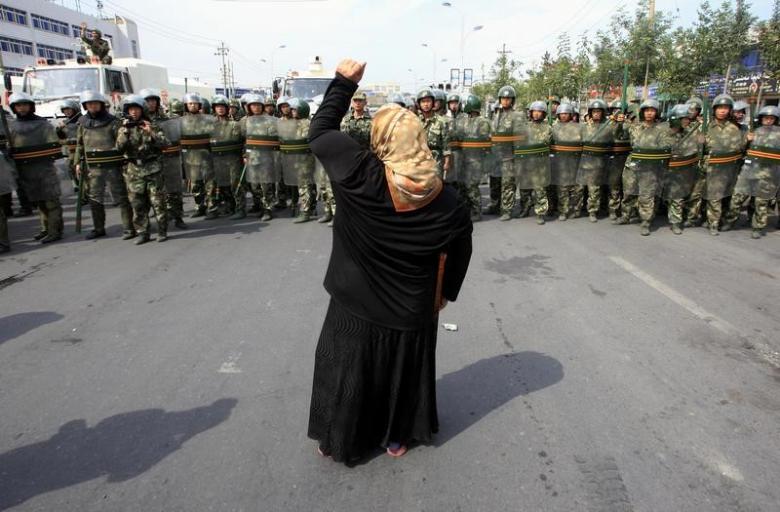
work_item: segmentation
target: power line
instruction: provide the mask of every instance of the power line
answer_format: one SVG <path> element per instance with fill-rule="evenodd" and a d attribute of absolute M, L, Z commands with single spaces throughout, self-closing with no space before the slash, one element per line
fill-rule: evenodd
<path fill-rule="evenodd" d="M 157 21 L 149 17 L 126 8 L 126 7 L 119 5 L 110 0 L 102 0 L 107 4 L 115 8 L 130 14 L 133 18 L 144 21 L 147 26 L 152 25 L 161 30 L 165 30 L 168 34 L 173 33 L 181 37 L 194 40 L 200 40 L 204 39 L 215 42 L 220 40 L 209 37 L 184 31 L 180 29 Z"/>

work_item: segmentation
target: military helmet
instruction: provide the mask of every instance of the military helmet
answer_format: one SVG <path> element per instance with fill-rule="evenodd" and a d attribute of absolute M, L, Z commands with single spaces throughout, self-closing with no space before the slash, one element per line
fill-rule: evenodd
<path fill-rule="evenodd" d="M 447 96 L 447 103 L 454 102 L 452 101 L 456 101 L 460 103 L 461 99 L 459 94 L 455 93 L 452 93 Z"/>
<path fill-rule="evenodd" d="M 32 112 L 36 111 L 35 110 L 35 102 L 33 98 L 29 95 L 25 93 L 22 92 L 18 93 L 13 93 L 9 98 L 9 106 L 13 112 L 13 107 L 17 104 L 24 103 L 28 103 L 32 104 Z"/>
<path fill-rule="evenodd" d="M 605 101 L 601 99 L 593 99 L 588 105 L 588 113 L 589 113 L 593 110 L 600 109 L 606 111 L 608 107 Z"/>
<path fill-rule="evenodd" d="M 175 98 L 170 101 L 169 106 L 169 111 L 172 113 L 181 115 L 184 111 L 184 104 L 179 100 Z"/>
<path fill-rule="evenodd" d="M 406 98 L 405 103 L 406 108 L 411 108 L 416 106 L 416 102 L 414 98 L 410 96 L 411 97 Z"/>
<path fill-rule="evenodd" d="M 568 114 L 573 115 L 574 113 L 574 109 L 572 105 L 568 103 L 562 103 L 557 107 L 556 111 L 556 115 L 564 114 Z"/>
<path fill-rule="evenodd" d="M 264 99 L 263 104 L 265 106 L 276 106 L 276 104 L 273 97 L 272 96 L 268 96 Z"/>
<path fill-rule="evenodd" d="M 547 111 L 547 106 L 545 102 L 541 101 L 534 101 L 529 105 L 528 110 L 531 111 L 540 111 L 545 113 L 546 115 Z"/>
<path fill-rule="evenodd" d="M 99 29 L 91 29 L 91 33 L 92 32 L 96 34 L 100 37 L 102 37 L 102 31 Z"/>
<path fill-rule="evenodd" d="M 660 114 L 660 104 L 657 100 L 653 99 L 647 99 L 640 105 L 639 110 L 641 117 L 643 110 L 650 108 L 655 109 Z"/>
<path fill-rule="evenodd" d="M 241 104 L 245 104 L 246 102 L 246 97 L 250 95 L 252 93 L 244 93 L 239 97 L 239 101 Z"/>
<path fill-rule="evenodd" d="M 749 105 L 745 101 L 739 100 L 734 103 L 733 111 L 745 111 L 748 109 Z"/>
<path fill-rule="evenodd" d="M 263 105 L 264 101 L 262 97 L 258 94 L 254 93 L 251 93 L 244 96 L 244 102 L 247 107 L 252 104 L 258 104 Z"/>
<path fill-rule="evenodd" d="M 209 100 L 205 98 L 202 98 L 201 108 L 201 112 L 205 114 L 211 114 L 211 104 Z"/>
<path fill-rule="evenodd" d="M 692 97 L 687 100 L 685 104 L 688 105 L 689 109 L 696 109 L 700 113 L 703 109 L 703 102 L 700 98 L 696 97 Z"/>
<path fill-rule="evenodd" d="M 609 109 L 612 110 L 618 110 L 622 109 L 622 101 L 620 100 L 614 100 L 613 102 L 609 104 Z"/>
<path fill-rule="evenodd" d="M 298 114 L 297 118 L 305 119 L 309 117 L 310 109 L 309 104 L 305 100 L 298 98 L 292 98 L 289 100 L 289 104 L 292 110 L 296 110 Z"/>
<path fill-rule="evenodd" d="M 80 93 L 79 102 L 85 109 L 87 102 L 100 102 L 105 105 L 109 105 L 108 101 L 104 95 L 97 91 L 91 90 L 85 90 Z"/>
<path fill-rule="evenodd" d="M 218 105 L 222 105 L 226 107 L 230 106 L 229 105 L 229 101 L 227 97 L 223 95 L 216 95 L 211 98 L 210 104 L 212 107 Z"/>
<path fill-rule="evenodd" d="M 241 107 L 240 101 L 236 98 L 234 97 L 229 100 L 228 105 L 229 107 L 233 107 L 238 109 L 242 108 Z"/>
<path fill-rule="evenodd" d="M 498 98 L 510 98 L 514 100 L 516 98 L 516 94 L 515 89 L 511 86 L 506 85 L 500 88 L 498 92 Z"/>
<path fill-rule="evenodd" d="M 418 105 L 420 101 L 425 98 L 430 98 L 434 101 L 436 97 L 434 91 L 428 88 L 424 89 L 423 89 L 417 93 L 416 98 Z"/>
<path fill-rule="evenodd" d="M 352 96 L 352 100 L 361 100 L 366 101 L 367 99 L 366 93 L 362 91 L 358 91 Z"/>
<path fill-rule="evenodd" d="M 775 125 L 780 125 L 780 109 L 776 106 L 768 105 L 761 108 L 758 113 L 757 117 L 760 121 L 762 117 L 767 116 L 771 116 L 775 117 Z"/>
<path fill-rule="evenodd" d="M 730 95 L 726 94 L 720 94 L 713 99 L 712 106 L 713 111 L 717 106 L 727 106 L 733 110 L 734 108 L 734 100 Z"/>
<path fill-rule="evenodd" d="M 278 108 L 285 104 L 290 105 L 290 100 L 285 96 L 279 96 L 276 103 L 277 108 Z"/>
<path fill-rule="evenodd" d="M 405 107 L 406 103 L 402 95 L 397 93 L 394 94 L 389 97 L 389 103 L 394 103 L 399 105 L 400 106 Z"/>
<path fill-rule="evenodd" d="M 690 118 L 691 114 L 690 109 L 688 104 L 677 104 L 671 108 L 668 117 L 669 122 L 672 127 L 676 128 L 681 126 L 681 120 L 685 118 Z"/>
<path fill-rule="evenodd" d="M 469 94 L 466 98 L 463 108 L 465 113 L 478 112 L 482 109 L 482 103 L 479 97 L 473 94 Z"/>
<path fill-rule="evenodd" d="M 82 110 L 79 104 L 75 99 L 65 99 L 60 102 L 59 110 L 61 111 L 66 108 L 74 109 L 74 112 L 78 113 Z"/>
<path fill-rule="evenodd" d="M 192 103 L 203 104 L 203 100 L 198 93 L 188 93 L 183 96 L 182 101 L 183 104 Z"/>
<path fill-rule="evenodd" d="M 433 92 L 435 101 L 441 101 L 446 103 L 447 99 L 447 95 L 446 94 L 443 90 L 439 89 L 434 89 Z"/>
<path fill-rule="evenodd" d="M 159 102 L 161 98 L 161 94 L 159 90 L 151 88 L 143 88 L 138 94 L 145 99 L 152 98 L 156 98 Z"/>
<path fill-rule="evenodd" d="M 132 94 L 127 96 L 123 99 L 122 105 L 122 109 L 123 113 L 127 114 L 130 106 L 137 106 L 144 110 L 146 106 L 145 103 L 145 99 L 143 96 L 136 94 Z"/>

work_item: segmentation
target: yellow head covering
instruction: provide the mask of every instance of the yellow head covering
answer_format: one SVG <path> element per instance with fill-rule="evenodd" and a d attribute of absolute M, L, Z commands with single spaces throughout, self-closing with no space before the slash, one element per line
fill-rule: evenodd
<path fill-rule="evenodd" d="M 379 109 L 373 118 L 371 132 L 371 143 L 373 152 L 384 163 L 387 181 L 396 212 L 412 211 L 424 207 L 436 198 L 443 188 L 443 182 L 437 171 L 437 164 L 428 148 L 426 135 L 418 118 L 411 112 L 396 104 L 388 104 Z"/>

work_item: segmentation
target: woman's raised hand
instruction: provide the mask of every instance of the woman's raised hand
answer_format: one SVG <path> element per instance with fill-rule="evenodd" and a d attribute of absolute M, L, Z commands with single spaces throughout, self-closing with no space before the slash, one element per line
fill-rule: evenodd
<path fill-rule="evenodd" d="M 348 79 L 358 84 L 360 80 L 361 80 L 366 66 L 366 62 L 360 62 L 350 59 L 343 59 L 336 68 L 336 72 Z"/>

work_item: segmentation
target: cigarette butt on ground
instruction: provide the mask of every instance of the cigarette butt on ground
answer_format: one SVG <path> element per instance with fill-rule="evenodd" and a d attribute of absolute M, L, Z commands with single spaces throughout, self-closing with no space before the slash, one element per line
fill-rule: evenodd
<path fill-rule="evenodd" d="M 442 326 L 445 330 L 452 331 L 456 331 L 459 329 L 458 328 L 457 324 L 447 323 L 443 323 Z"/>

